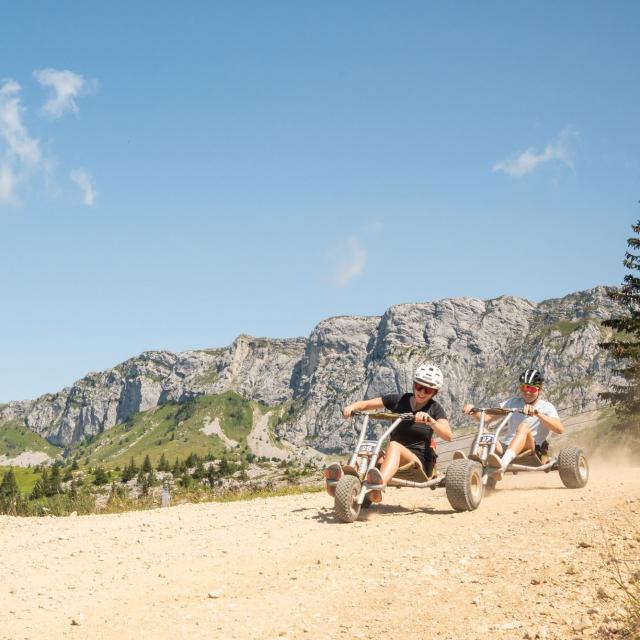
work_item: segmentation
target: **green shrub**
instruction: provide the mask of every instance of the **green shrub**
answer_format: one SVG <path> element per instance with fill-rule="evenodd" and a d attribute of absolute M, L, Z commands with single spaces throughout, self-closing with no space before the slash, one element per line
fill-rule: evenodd
<path fill-rule="evenodd" d="M 94 479 L 93 484 L 99 486 L 109 483 L 109 477 L 107 473 L 103 467 L 100 466 L 95 469 L 94 475 Z"/>

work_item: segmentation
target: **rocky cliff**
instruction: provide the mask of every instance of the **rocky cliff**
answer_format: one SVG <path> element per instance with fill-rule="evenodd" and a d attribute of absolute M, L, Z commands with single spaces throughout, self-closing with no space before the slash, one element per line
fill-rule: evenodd
<path fill-rule="evenodd" d="M 352 426 L 340 419 L 340 408 L 349 401 L 410 388 L 412 371 L 418 363 L 429 359 L 442 368 L 446 383 L 439 397 L 455 426 L 462 402 L 491 403 L 516 391 L 518 373 L 529 365 L 544 369 L 547 376 L 547 396 L 568 415 L 596 405 L 598 393 L 609 381 L 613 364 L 598 347 L 606 334 L 600 322 L 619 311 L 601 287 L 536 304 L 523 299 L 506 296 L 486 301 L 464 298 L 391 306 L 382 317 L 337 317 L 320 322 L 308 338 L 268 339 L 240 335 L 230 347 L 180 353 L 146 352 L 102 373 L 90 373 L 69 388 L 29 401 L 8 403 L 0 413 L 0 421 L 18 419 L 54 444 L 68 446 L 86 435 L 95 434 L 129 419 L 136 413 L 170 401 L 180 402 L 195 396 L 233 390 L 246 397 L 271 406 L 286 405 L 276 434 L 295 444 L 306 444 L 324 451 L 340 451 L 353 441 Z"/>

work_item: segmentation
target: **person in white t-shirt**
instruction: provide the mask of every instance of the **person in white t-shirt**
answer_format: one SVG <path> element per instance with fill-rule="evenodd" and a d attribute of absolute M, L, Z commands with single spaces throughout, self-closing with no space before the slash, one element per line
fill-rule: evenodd
<path fill-rule="evenodd" d="M 544 382 L 544 374 L 538 369 L 528 369 L 520 375 L 520 395 L 511 398 L 501 403 L 500 407 L 518 409 L 523 413 L 513 413 L 509 420 L 506 432 L 502 434 L 501 442 L 497 443 L 496 450 L 497 454 L 503 454 L 501 458 L 493 454 L 488 461 L 490 465 L 496 467 L 499 476 L 516 457 L 520 453 L 525 450 L 535 450 L 538 455 L 546 454 L 548 447 L 547 437 L 550 432 L 558 434 L 564 433 L 564 427 L 553 404 L 540 398 Z M 471 414 L 472 404 L 465 404 L 462 412 L 479 420 L 479 414 Z M 486 422 L 490 422 L 498 418 L 498 416 L 486 416 Z"/>

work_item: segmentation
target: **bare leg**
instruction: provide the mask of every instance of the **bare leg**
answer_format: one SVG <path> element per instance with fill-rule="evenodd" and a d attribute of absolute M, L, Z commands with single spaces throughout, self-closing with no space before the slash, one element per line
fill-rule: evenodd
<path fill-rule="evenodd" d="M 400 466 L 413 462 L 421 464 L 418 456 L 401 444 L 392 440 L 388 446 L 380 469 L 384 484 L 387 485 L 389 481 L 395 474 Z"/>
<path fill-rule="evenodd" d="M 535 443 L 530 430 L 527 424 L 523 422 L 517 428 L 516 434 L 509 444 L 506 451 L 501 458 L 495 454 L 490 454 L 488 459 L 489 465 L 496 468 L 496 472 L 492 473 L 492 477 L 497 480 L 501 480 L 504 472 L 519 453 L 528 448 L 535 449 Z M 501 453 L 503 447 L 497 442 L 496 452 Z"/>
<path fill-rule="evenodd" d="M 391 441 L 385 452 L 379 459 L 380 469 L 375 468 L 371 470 L 367 476 L 367 482 L 374 484 L 380 484 L 387 485 L 389 481 L 395 474 L 399 467 L 410 462 L 421 464 L 419 458 L 412 452 L 398 442 Z M 371 490 L 368 495 L 372 502 L 377 503 L 382 502 L 382 492 L 379 490 Z"/>
<path fill-rule="evenodd" d="M 499 461 L 500 466 L 492 476 L 498 480 L 502 479 L 503 473 L 520 452 L 527 448 L 535 449 L 535 443 L 530 430 L 527 424 L 523 422 L 517 428 L 516 434 L 509 444 L 507 450 L 501 458 L 497 456 L 489 456 L 491 465 L 496 467 Z"/>
<path fill-rule="evenodd" d="M 522 451 L 526 449 L 535 449 L 535 442 L 529 428 L 526 424 L 522 423 L 518 426 L 515 437 L 514 437 L 507 448 L 510 449 L 517 455 Z"/>

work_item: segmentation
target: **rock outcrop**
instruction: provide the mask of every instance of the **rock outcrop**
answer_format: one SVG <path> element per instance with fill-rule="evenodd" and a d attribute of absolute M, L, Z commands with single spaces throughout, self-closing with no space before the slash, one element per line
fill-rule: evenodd
<path fill-rule="evenodd" d="M 241 335 L 227 348 L 178 353 L 146 352 L 102 373 L 90 373 L 69 388 L 31 401 L 8 403 L 0 413 L 0 421 L 18 419 L 54 444 L 66 446 L 128 420 L 136 413 L 170 401 L 182 402 L 194 396 L 232 391 L 270 406 L 287 405 L 276 431 L 278 436 L 296 445 L 309 445 L 324 451 L 341 451 L 354 440 L 352 425 L 340 419 L 340 408 L 349 401 L 410 388 L 413 368 L 427 359 L 442 367 L 446 383 L 438 398 L 456 424 L 462 402 L 492 403 L 516 391 L 518 371 L 533 365 L 546 370 L 548 397 L 568 414 L 596 406 L 598 393 L 610 380 L 613 364 L 597 345 L 607 336 L 600 322 L 620 311 L 600 287 L 536 304 L 523 299 L 505 296 L 487 301 L 463 298 L 391 306 L 382 317 L 337 317 L 320 322 L 308 338 L 268 339 Z"/>

